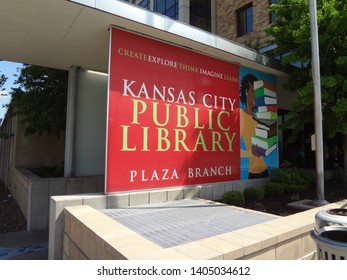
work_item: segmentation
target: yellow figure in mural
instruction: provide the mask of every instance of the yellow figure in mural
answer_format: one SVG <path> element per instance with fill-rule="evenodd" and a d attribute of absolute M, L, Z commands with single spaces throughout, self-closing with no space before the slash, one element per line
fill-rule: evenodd
<path fill-rule="evenodd" d="M 245 150 L 241 148 L 241 157 L 246 157 L 249 159 L 248 174 L 248 179 L 268 177 L 268 172 L 267 167 L 263 158 L 258 152 L 257 154 L 256 146 L 252 144 L 252 137 L 255 133 L 255 130 L 258 122 L 254 117 L 256 106 L 256 97 L 254 89 L 254 83 L 257 79 L 253 74 L 248 74 L 243 77 L 241 84 L 240 93 L 240 102 L 245 106 L 240 112 L 240 124 L 241 136 L 243 139 L 245 146 Z"/>

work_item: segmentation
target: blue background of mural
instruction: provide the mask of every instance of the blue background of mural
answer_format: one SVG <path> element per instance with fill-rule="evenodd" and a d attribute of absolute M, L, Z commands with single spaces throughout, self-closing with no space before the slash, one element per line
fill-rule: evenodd
<path fill-rule="evenodd" d="M 239 88 L 241 86 L 242 78 L 247 74 L 251 74 L 255 76 L 259 80 L 264 80 L 268 82 L 277 86 L 277 78 L 273 75 L 272 75 L 254 70 L 243 67 L 239 67 L 239 78 L 240 84 Z M 277 146 L 276 150 L 266 157 L 263 157 L 268 169 L 273 168 L 277 168 L 278 166 L 278 143 Z M 248 158 L 246 158 L 240 157 L 241 180 L 247 180 L 248 178 Z M 243 140 L 241 136 L 240 138 L 240 149 L 245 149 L 245 145 Z M 245 107 L 240 101 L 240 110 L 244 109 Z"/>

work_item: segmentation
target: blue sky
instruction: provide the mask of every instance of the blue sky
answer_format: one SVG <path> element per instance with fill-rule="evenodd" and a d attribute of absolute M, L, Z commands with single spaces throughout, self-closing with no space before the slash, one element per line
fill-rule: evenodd
<path fill-rule="evenodd" d="M 3 118 L 6 112 L 7 108 L 3 108 L 3 105 L 8 104 L 10 101 L 10 97 L 7 93 L 11 91 L 11 87 L 15 86 L 13 84 L 16 79 L 17 78 L 13 76 L 16 74 L 19 74 L 18 69 L 23 65 L 19 63 L 16 63 L 0 60 L 0 74 L 3 74 L 8 78 L 6 82 L 3 87 L 0 88 L 0 118 Z M 3 94 L 7 94 L 7 96 L 3 96 Z M 5 90 L 2 89 L 4 88 Z"/>

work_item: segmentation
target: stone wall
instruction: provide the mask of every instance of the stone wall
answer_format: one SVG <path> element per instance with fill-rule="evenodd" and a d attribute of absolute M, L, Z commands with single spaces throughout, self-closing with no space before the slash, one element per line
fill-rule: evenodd
<path fill-rule="evenodd" d="M 236 42 L 247 45 L 251 42 L 251 46 L 254 48 L 258 39 L 261 47 L 268 45 L 267 41 L 272 38 L 270 36 L 266 35 L 263 29 L 270 24 L 269 1 L 267 0 L 259 0 L 253 1 L 237 0 L 233 1 L 225 0 L 216 0 L 216 14 L 217 12 L 216 34 Z M 253 3 L 253 25 L 254 29 L 251 33 L 238 37 L 237 30 L 237 10 L 251 3 Z"/>

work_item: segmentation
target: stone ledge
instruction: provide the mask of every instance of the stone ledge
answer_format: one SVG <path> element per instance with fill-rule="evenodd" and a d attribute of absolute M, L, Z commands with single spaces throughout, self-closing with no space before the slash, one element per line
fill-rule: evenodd
<path fill-rule="evenodd" d="M 289 216 L 280 218 L 260 224 L 192 242 L 164 249 L 110 218 L 89 206 L 77 206 L 65 208 L 66 225 L 80 227 L 79 232 L 94 232 L 97 244 L 102 244 L 95 250 L 99 251 L 98 259 L 110 258 L 115 259 L 123 258 L 128 259 L 206 259 L 311 259 L 315 252 L 315 242 L 309 238 L 309 232 L 314 226 L 316 212 L 320 210 L 339 207 L 347 201 L 342 201 Z M 68 235 L 69 229 L 65 228 L 65 242 L 80 243 L 76 239 L 84 237 Z M 73 255 L 87 256 L 87 258 L 94 259 L 85 252 L 83 248 L 79 248 L 82 253 Z M 67 259 L 73 258 L 67 252 L 63 252 Z M 144 243 L 146 250 L 140 250 Z M 107 253 L 99 253 L 107 249 Z"/>

